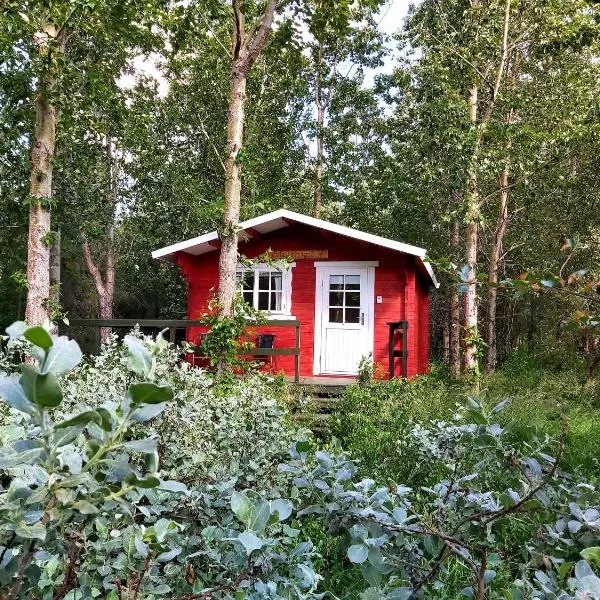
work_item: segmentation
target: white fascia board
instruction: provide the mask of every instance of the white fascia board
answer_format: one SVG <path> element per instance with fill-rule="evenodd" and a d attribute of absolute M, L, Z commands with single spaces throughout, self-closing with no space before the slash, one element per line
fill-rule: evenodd
<path fill-rule="evenodd" d="M 156 250 L 151 253 L 152 258 L 163 258 L 180 251 L 184 251 L 192 247 L 196 246 L 216 240 L 218 236 L 217 232 L 215 231 L 203 235 Z"/>
<path fill-rule="evenodd" d="M 433 269 L 431 265 L 428 261 L 423 260 L 423 263 L 426 270 L 430 277 L 435 288 L 437 289 L 441 286 L 435 275 Z"/>

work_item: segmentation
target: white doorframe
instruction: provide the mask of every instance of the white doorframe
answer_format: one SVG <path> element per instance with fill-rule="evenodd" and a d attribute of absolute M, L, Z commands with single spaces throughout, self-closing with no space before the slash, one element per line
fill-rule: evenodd
<path fill-rule="evenodd" d="M 366 273 L 365 306 L 365 321 L 367 346 L 365 348 L 365 356 L 373 351 L 374 329 L 374 290 L 375 268 L 379 265 L 378 261 L 316 261 L 314 265 L 316 269 L 315 305 L 313 374 L 318 375 L 327 373 L 321 367 L 322 350 L 324 345 L 323 340 L 324 325 L 323 318 L 325 309 L 324 302 L 324 288 L 326 275 L 331 274 L 332 269 L 341 274 L 351 274 Z"/>

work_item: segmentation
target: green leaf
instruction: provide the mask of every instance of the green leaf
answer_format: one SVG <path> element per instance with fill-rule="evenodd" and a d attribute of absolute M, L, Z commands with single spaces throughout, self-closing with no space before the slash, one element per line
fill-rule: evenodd
<path fill-rule="evenodd" d="M 104 431 L 109 432 L 112 430 L 113 425 L 112 421 L 112 417 L 109 411 L 106 408 L 100 407 L 95 410 L 101 418 L 100 426 Z"/>
<path fill-rule="evenodd" d="M 150 476 L 146 478 L 139 479 L 134 473 L 128 475 L 126 479 L 127 483 L 135 487 L 146 489 L 154 488 L 160 486 L 160 481 L 158 478 Z"/>
<path fill-rule="evenodd" d="M 42 448 L 33 448 L 19 453 L 4 455 L 0 455 L 0 469 L 5 469 L 10 468 L 24 464 L 30 465 L 39 458 L 43 450 Z"/>
<path fill-rule="evenodd" d="M 146 438 L 139 440 L 134 440 L 124 443 L 123 446 L 126 450 L 136 452 L 140 452 L 150 454 L 156 452 L 157 448 L 157 444 L 158 440 L 155 438 Z"/>
<path fill-rule="evenodd" d="M 188 489 L 186 485 L 180 482 L 171 480 L 162 480 L 158 489 L 175 493 L 184 493 L 188 491 Z"/>
<path fill-rule="evenodd" d="M 352 563 L 360 564 L 365 562 L 368 557 L 368 547 L 363 544 L 356 544 L 350 546 L 347 551 L 347 555 L 349 559 Z"/>
<path fill-rule="evenodd" d="M 600 567 L 600 546 L 592 546 L 594 547 L 589 547 L 582 550 L 580 554 L 583 559 L 590 561 L 594 563 Z"/>
<path fill-rule="evenodd" d="M 41 369 L 41 373 L 51 373 L 57 376 L 63 375 L 71 371 L 82 360 L 83 356 L 78 344 L 74 340 L 70 340 L 65 336 L 53 336 L 53 344 L 48 353 Z"/>
<path fill-rule="evenodd" d="M 51 373 L 41 374 L 34 367 L 22 363 L 21 368 L 22 374 L 19 381 L 29 400 L 39 406 L 47 408 L 53 408 L 59 406 L 62 400 L 62 391 L 55 375 Z"/>
<path fill-rule="evenodd" d="M 10 375 L 10 376 L 0 373 L 0 395 L 8 405 L 22 412 L 35 416 L 37 413 L 37 408 L 27 397 L 22 387 L 19 382 L 19 375 Z"/>
<path fill-rule="evenodd" d="M 244 493 L 240 492 L 234 491 L 231 496 L 230 502 L 231 508 L 235 515 L 242 523 L 246 524 L 248 521 L 252 507 L 252 503 L 248 497 Z"/>
<path fill-rule="evenodd" d="M 15 533 L 20 537 L 26 539 L 38 539 L 44 542 L 46 535 L 46 530 L 45 526 L 41 524 L 37 524 L 29 526 L 24 524 L 22 524 L 15 529 Z"/>
<path fill-rule="evenodd" d="M 248 557 L 253 551 L 261 549 L 263 547 L 263 543 L 254 533 L 246 531 L 248 532 L 243 532 L 238 535 L 237 539 L 242 545 L 245 549 Z"/>
<path fill-rule="evenodd" d="M 80 424 L 69 427 L 64 427 L 59 429 L 54 432 L 53 437 L 53 441 L 56 448 L 61 447 L 70 443 L 78 437 L 82 432 L 85 426 Z"/>
<path fill-rule="evenodd" d="M 292 513 L 293 509 L 293 504 L 289 500 L 283 499 L 277 499 L 270 502 L 271 506 L 271 513 L 277 513 L 279 521 L 283 521 L 287 519 Z"/>
<path fill-rule="evenodd" d="M 168 562 L 177 556 L 182 552 L 181 548 L 175 548 L 171 550 L 170 551 L 159 554 L 155 559 L 159 562 Z"/>
<path fill-rule="evenodd" d="M 168 386 L 159 386 L 153 383 L 147 382 L 142 382 L 144 383 L 132 384 L 129 389 L 129 393 L 135 405 L 142 404 L 158 404 L 172 400 L 173 396 L 173 390 Z"/>
<path fill-rule="evenodd" d="M 165 409 L 166 403 L 161 403 L 157 404 L 145 404 L 136 408 L 134 412 L 131 415 L 131 419 L 136 422 L 142 423 L 147 421 L 157 416 Z"/>
<path fill-rule="evenodd" d="M 300 453 L 309 451 L 311 446 L 309 441 L 297 441 L 295 445 L 296 450 Z"/>
<path fill-rule="evenodd" d="M 78 425 L 86 425 L 92 421 L 101 426 L 102 420 L 100 414 L 94 410 L 88 410 L 90 411 L 85 411 L 69 419 L 63 421 L 55 425 L 55 429 L 59 429 L 73 426 Z"/>
<path fill-rule="evenodd" d="M 77 509 L 81 514 L 88 515 L 97 514 L 100 512 L 99 509 L 88 501 L 84 500 L 79 500 L 73 504 L 73 508 Z"/>
<path fill-rule="evenodd" d="M 248 526 L 252 531 L 261 532 L 264 530 L 269 520 L 271 512 L 269 502 L 261 498 L 254 502 L 249 514 Z"/>
<path fill-rule="evenodd" d="M 134 544 L 137 552 L 142 558 L 146 558 L 148 554 L 149 550 L 149 546 L 145 543 L 144 543 L 140 537 L 136 536 L 134 539 Z"/>
<path fill-rule="evenodd" d="M 36 346 L 41 348 L 46 351 L 49 350 L 53 343 L 52 339 L 49 333 L 43 327 L 39 326 L 27 328 L 23 333 L 23 337 L 29 341 Z"/>

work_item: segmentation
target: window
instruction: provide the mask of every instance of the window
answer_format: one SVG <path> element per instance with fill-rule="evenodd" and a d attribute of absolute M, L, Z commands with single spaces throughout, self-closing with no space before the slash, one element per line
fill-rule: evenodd
<path fill-rule="evenodd" d="M 236 275 L 239 289 L 245 302 L 257 309 L 276 315 L 290 315 L 291 305 L 291 269 L 284 270 L 260 264 L 249 268 L 238 268 Z"/>
<path fill-rule="evenodd" d="M 329 323 L 359 323 L 360 308 L 361 304 L 360 275 L 329 275 Z"/>

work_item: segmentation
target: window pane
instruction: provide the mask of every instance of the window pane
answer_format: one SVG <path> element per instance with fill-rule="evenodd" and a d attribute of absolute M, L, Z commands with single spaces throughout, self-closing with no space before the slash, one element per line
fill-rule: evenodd
<path fill-rule="evenodd" d="M 342 275 L 330 275 L 329 278 L 329 286 L 331 290 L 339 290 L 343 289 L 344 276 Z"/>
<path fill-rule="evenodd" d="M 332 323 L 343 323 L 343 308 L 330 308 L 329 311 L 329 322 Z"/>
<path fill-rule="evenodd" d="M 242 278 L 242 289 L 245 290 L 252 291 L 254 286 L 254 273 L 250 271 L 247 271 L 243 273 Z"/>
<path fill-rule="evenodd" d="M 271 292 L 270 301 L 270 311 L 276 311 L 280 312 L 282 309 L 282 292 Z"/>
<path fill-rule="evenodd" d="M 348 323 L 359 323 L 359 315 L 360 309 L 358 308 L 346 308 L 345 315 L 345 322 Z"/>
<path fill-rule="evenodd" d="M 243 300 L 248 304 L 251 306 L 253 305 L 253 292 L 251 291 L 244 291 L 243 294 Z"/>
<path fill-rule="evenodd" d="M 329 295 L 329 304 L 332 306 L 343 306 L 344 295 L 345 294 L 341 291 L 337 292 L 330 292 Z"/>
<path fill-rule="evenodd" d="M 282 288 L 282 273 L 281 273 L 273 272 L 275 273 L 271 273 L 271 289 L 274 290 L 281 290 Z"/>
<path fill-rule="evenodd" d="M 268 310 L 269 308 L 269 292 L 264 292 L 262 291 L 258 293 L 258 307 L 256 307 L 260 310 Z"/>
<path fill-rule="evenodd" d="M 259 275 L 259 290 L 268 290 L 269 288 L 269 281 L 270 277 L 268 272 L 260 272 Z"/>
<path fill-rule="evenodd" d="M 360 307 L 360 292 L 358 291 L 354 292 L 348 291 L 350 292 L 346 292 L 346 296 L 345 301 L 346 306 L 356 307 Z"/>
<path fill-rule="evenodd" d="M 358 275 L 346 275 L 345 278 L 346 289 L 353 290 L 361 289 L 360 288 L 360 276 Z"/>

